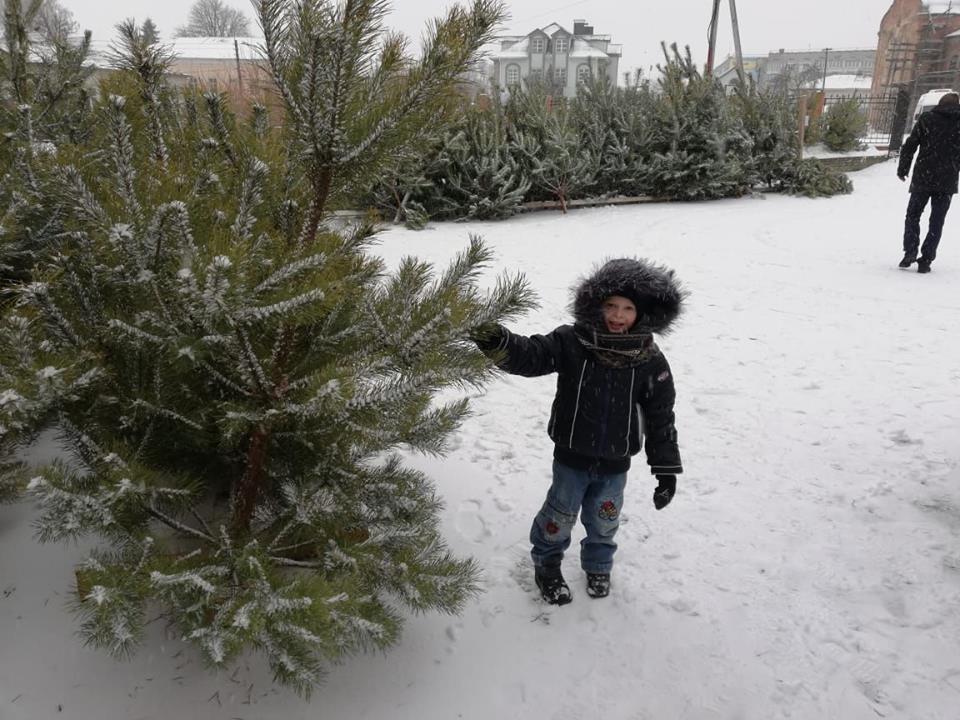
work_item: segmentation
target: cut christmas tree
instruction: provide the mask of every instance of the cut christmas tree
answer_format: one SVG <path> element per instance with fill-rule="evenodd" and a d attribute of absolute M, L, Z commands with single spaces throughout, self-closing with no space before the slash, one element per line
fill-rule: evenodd
<path fill-rule="evenodd" d="M 39 471 L 29 484 L 41 506 L 37 533 L 44 542 L 98 536 L 102 544 L 77 571 L 76 606 L 85 640 L 122 658 L 142 640 L 147 607 L 155 604 L 215 667 L 227 665 L 248 649 L 264 653 L 278 680 L 308 695 L 322 677 L 324 665 L 358 649 L 388 647 L 399 635 L 403 610 L 457 612 L 477 588 L 476 566 L 449 553 L 437 528 L 441 505 L 431 479 L 404 466 L 398 449 L 438 454 L 467 411 L 466 400 L 437 401 L 438 391 L 479 385 L 490 377 L 491 366 L 466 338 L 471 328 L 515 317 L 533 302 L 523 277 L 500 277 L 488 294 L 478 290 L 479 273 L 491 257 L 478 237 L 442 272 L 410 257 L 391 274 L 369 250 L 376 229 L 367 222 L 348 228 L 331 224 L 329 211 L 369 181 L 390 158 L 417 143 L 449 101 L 450 91 L 503 16 L 499 3 L 478 0 L 432 24 L 419 60 L 404 57 L 402 40 L 384 31 L 387 3 L 365 0 L 339 3 L 262 0 L 258 4 L 266 58 L 284 115 L 282 123 L 258 106 L 249 123 L 238 120 L 218 94 L 180 98 L 163 87 L 167 53 L 131 21 L 119 27 L 118 64 L 127 69 L 108 84 L 87 143 L 61 148 L 42 178 L 42 199 L 62 217 L 50 260 L 18 294 L 19 357 L 5 361 L 4 394 L 58 429 L 73 457 Z"/>

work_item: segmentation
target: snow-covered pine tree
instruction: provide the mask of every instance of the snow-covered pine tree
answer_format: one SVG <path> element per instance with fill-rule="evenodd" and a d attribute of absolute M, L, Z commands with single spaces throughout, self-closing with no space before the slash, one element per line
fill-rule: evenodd
<path fill-rule="evenodd" d="M 685 55 L 681 55 L 674 43 L 669 53 L 664 45 L 666 64 L 660 68 L 662 93 L 654 126 L 657 149 L 647 169 L 647 182 L 653 194 L 660 197 L 691 200 L 738 196 L 748 192 L 756 180 L 750 148 L 750 139 L 735 116 L 730 112 L 725 92 L 714 78 L 701 76 L 693 61 L 688 48 Z"/>
<path fill-rule="evenodd" d="M 65 216 L 52 266 L 19 294 L 26 338 L 10 389 L 38 404 L 47 398 L 31 388 L 38 376 L 57 389 L 48 410 L 74 457 L 45 469 L 29 482 L 40 504 L 39 538 L 48 542 L 92 535 L 103 542 L 77 571 L 76 605 L 85 641 L 122 657 L 143 640 L 147 605 L 154 605 L 218 668 L 250 649 L 264 653 L 278 681 L 308 695 L 321 678 L 325 664 L 359 649 L 388 647 L 399 635 L 402 608 L 456 612 L 478 587 L 474 563 L 451 555 L 438 530 L 440 502 L 431 479 L 401 463 L 398 447 L 438 455 L 467 410 L 466 400 L 438 403 L 437 390 L 479 385 L 490 376 L 490 364 L 464 337 L 470 328 L 515 316 L 532 302 L 523 278 L 503 276 L 487 295 L 476 289 L 478 273 L 491 256 L 478 238 L 441 273 L 412 258 L 390 274 L 369 250 L 374 230 L 368 223 L 340 231 L 326 221 L 331 202 L 376 172 L 386 156 L 416 141 L 461 72 L 503 17 L 499 3 L 477 0 L 432 25 L 419 61 L 402 60 L 402 41 L 382 32 L 385 2 L 261 0 L 258 5 L 268 63 L 288 113 L 284 130 L 271 132 L 263 119 L 238 123 L 217 94 L 180 105 L 175 124 L 156 102 L 164 55 L 132 22 L 121 27 L 129 72 L 135 72 L 139 91 L 105 96 L 97 111 L 93 138 L 52 169 L 50 200 L 63 205 Z"/>
<path fill-rule="evenodd" d="M 596 181 L 593 192 L 599 195 L 635 195 L 643 192 L 641 181 L 643 174 L 640 169 L 645 158 L 650 155 L 651 123 L 653 103 L 647 86 L 638 84 L 627 88 L 619 88 L 604 75 L 581 84 L 570 109 L 572 119 L 583 145 L 598 162 Z"/>
<path fill-rule="evenodd" d="M 798 138 L 795 108 L 786 95 L 760 90 L 751 77 L 746 85 L 736 82 L 730 101 L 734 112 L 751 138 L 751 149 L 753 153 L 758 180 L 769 188 L 776 188 L 784 167 L 794 162 L 798 153 Z"/>
<path fill-rule="evenodd" d="M 83 141 L 87 133 L 90 102 L 85 83 L 93 70 L 83 65 L 89 49 L 89 32 L 76 44 L 68 43 L 62 34 L 52 33 L 38 44 L 29 29 L 35 25 L 43 3 L 2 2 L 3 41 L 0 45 L 0 503 L 17 498 L 21 485 L 13 452 L 33 438 L 46 413 L 46 404 L 71 381 L 65 377 L 46 377 L 40 355 L 32 355 L 24 341 L 26 319 L 11 311 L 12 287 L 29 280 L 37 263 L 44 262 L 52 240 L 61 229 L 56 209 L 43 204 L 45 176 L 43 169 L 49 166 L 61 145 Z M 21 364 L 36 364 L 40 374 L 15 383 L 11 370 Z"/>
<path fill-rule="evenodd" d="M 432 214 L 448 219 L 496 219 L 508 217 L 516 212 L 530 187 L 530 180 L 516 161 L 504 124 L 504 118 L 496 108 L 486 110 L 467 110 L 462 123 L 449 134 L 429 176 L 434 193 L 435 210 L 431 207 Z"/>
<path fill-rule="evenodd" d="M 836 152 L 847 152 L 859 149 L 862 145 L 861 140 L 868 127 L 868 121 L 858 98 L 854 97 L 835 102 L 830 105 L 821 120 L 822 130 L 822 141 L 827 148 Z"/>
<path fill-rule="evenodd" d="M 540 130 L 536 135 L 519 139 L 518 144 L 526 154 L 533 183 L 558 202 L 562 212 L 566 213 L 568 201 L 582 196 L 597 183 L 598 159 L 582 141 L 565 108 L 558 107 L 551 110 L 545 110 L 540 119 Z M 534 136 L 538 139 L 531 143 Z"/>
<path fill-rule="evenodd" d="M 852 183 L 845 174 L 836 172 L 813 159 L 799 159 L 797 151 L 799 140 L 796 128 L 795 108 L 786 95 L 772 91 L 759 91 L 752 80 L 745 86 L 738 84 L 731 99 L 732 107 L 749 135 L 758 180 L 768 188 L 792 194 L 800 194 L 812 197 L 828 196 L 852 191 Z"/>
<path fill-rule="evenodd" d="M 89 50 L 90 36 L 88 31 L 76 45 L 57 33 L 38 43 L 30 31 L 42 9 L 42 1 L 3 3 L 3 41 L 0 45 L 0 296 L 7 284 L 28 279 L 32 265 L 41 260 L 50 237 L 57 232 L 57 220 L 38 204 L 37 166 L 48 160 L 61 144 L 81 142 L 87 131 L 91 100 L 85 84 L 94 70 L 84 65 Z"/>
<path fill-rule="evenodd" d="M 361 200 L 366 202 L 388 216 L 394 224 L 402 222 L 408 228 L 418 230 L 426 226 L 430 218 L 429 205 L 435 205 L 433 198 L 439 194 L 429 176 L 437 172 L 437 164 L 444 141 L 443 132 L 427 140 L 419 147 L 397 155 L 393 164 Z"/>

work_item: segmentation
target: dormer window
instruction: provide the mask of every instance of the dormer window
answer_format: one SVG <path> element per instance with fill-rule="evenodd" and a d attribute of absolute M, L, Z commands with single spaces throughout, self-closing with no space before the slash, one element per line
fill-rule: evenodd
<path fill-rule="evenodd" d="M 554 40 L 554 49 L 556 53 L 566 53 L 568 49 L 568 39 L 565 37 L 559 37 Z"/>
<path fill-rule="evenodd" d="M 539 54 L 545 52 L 545 39 L 542 37 L 534 37 L 531 41 L 531 49 L 532 53 Z"/>

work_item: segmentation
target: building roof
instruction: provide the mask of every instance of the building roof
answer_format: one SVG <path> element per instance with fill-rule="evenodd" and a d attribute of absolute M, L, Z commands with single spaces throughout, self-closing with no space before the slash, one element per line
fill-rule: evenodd
<path fill-rule="evenodd" d="M 163 43 L 178 60 L 235 60 L 237 49 L 241 61 L 253 61 L 260 60 L 261 56 L 257 48 L 264 41 L 260 37 L 185 37 L 175 38 L 170 42 Z M 89 62 L 98 66 L 109 66 L 115 41 L 99 40 L 91 42 Z M 238 45 L 235 51 L 234 40 Z"/>
<path fill-rule="evenodd" d="M 263 42 L 262 37 L 180 37 L 175 39 L 169 44 L 174 55 L 179 59 L 235 59 L 237 49 L 241 60 L 259 60 L 261 57 L 257 49 Z"/>
<path fill-rule="evenodd" d="M 608 57 L 608 53 L 591 46 L 589 43 L 581 41 L 578 39 L 574 41 L 573 46 L 568 55 L 575 58 L 604 58 Z"/>
<path fill-rule="evenodd" d="M 862 90 L 870 90 L 872 86 L 872 77 L 857 75 L 846 74 L 842 75 L 829 75 L 826 77 L 825 90 L 845 90 L 849 89 Z M 817 89 L 823 86 L 823 80 L 818 80 L 807 84 L 810 88 Z"/>
<path fill-rule="evenodd" d="M 943 14 L 956 15 L 960 14 L 960 5 L 954 2 L 949 2 L 941 0 L 938 1 L 922 3 L 922 10 L 932 14 Z"/>
<path fill-rule="evenodd" d="M 556 22 L 542 28 L 536 29 L 527 35 L 517 36 L 501 36 L 497 38 L 501 43 L 501 49 L 491 51 L 490 56 L 496 59 L 523 59 L 528 57 L 530 37 L 535 33 L 541 32 L 550 37 L 561 31 L 571 36 L 572 43 L 568 55 L 575 58 L 603 58 L 622 55 L 622 45 L 609 45 L 610 35 L 573 35 Z M 604 42 L 608 43 L 606 51 L 593 46 L 590 41 Z"/>
<path fill-rule="evenodd" d="M 529 39 L 525 36 L 515 40 L 512 45 L 499 51 L 492 52 L 492 57 L 504 59 L 511 58 L 527 58 L 529 49 Z"/>
<path fill-rule="evenodd" d="M 567 34 L 572 34 L 564 28 L 557 23 L 552 23 L 541 30 L 549 36 L 551 36 L 558 31 L 562 31 Z"/>

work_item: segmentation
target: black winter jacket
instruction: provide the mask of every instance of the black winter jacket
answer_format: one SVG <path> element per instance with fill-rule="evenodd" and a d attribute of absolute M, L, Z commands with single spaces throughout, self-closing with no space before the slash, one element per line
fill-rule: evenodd
<path fill-rule="evenodd" d="M 573 467 L 585 467 L 595 460 L 607 472 L 625 471 L 630 465 L 630 458 L 644 446 L 652 474 L 677 474 L 682 472 L 674 415 L 675 387 L 667 359 L 658 351 L 647 361 L 635 367 L 608 367 L 581 344 L 572 326 L 564 325 L 545 335 L 522 336 L 502 329 L 496 346 L 482 345 L 483 349 L 504 355 L 498 367 L 510 373 L 530 377 L 558 372 L 556 396 L 553 402 L 547 432 L 555 444 L 555 458 Z"/>
<path fill-rule="evenodd" d="M 958 174 L 960 170 L 960 105 L 939 105 L 920 116 L 912 132 L 902 147 L 897 171 L 899 177 L 907 177 L 915 152 L 920 148 L 910 186 L 910 193 L 951 194 L 958 193 Z"/>
<path fill-rule="evenodd" d="M 577 326 L 564 325 L 545 335 L 521 336 L 499 326 L 477 342 L 482 351 L 498 359 L 498 366 L 509 373 L 531 377 L 557 372 L 557 389 L 546 431 L 555 444 L 554 458 L 568 465 L 583 468 L 595 465 L 605 472 L 624 472 L 630 467 L 630 458 L 644 447 L 652 474 L 677 474 L 682 472 L 674 415 L 675 387 L 667 360 L 652 341 L 651 332 L 665 332 L 680 312 L 684 294 L 670 271 L 642 261 L 623 259 L 608 262 L 578 286 L 573 305 Z M 602 320 L 602 302 L 613 294 L 631 298 L 639 313 L 631 334 L 646 340 L 648 349 L 636 362 L 612 366 L 582 341 L 584 326 L 598 326 Z"/>

